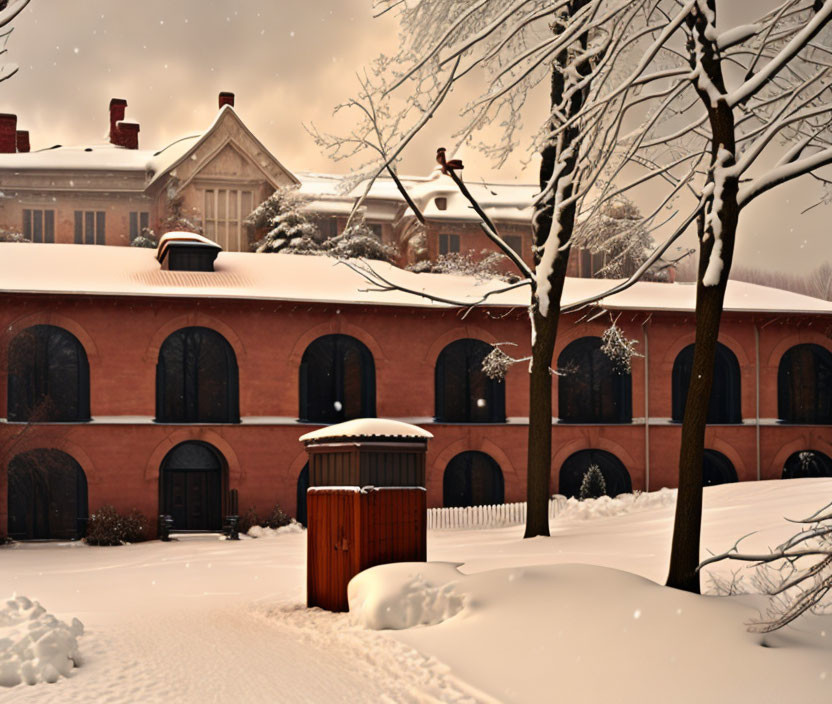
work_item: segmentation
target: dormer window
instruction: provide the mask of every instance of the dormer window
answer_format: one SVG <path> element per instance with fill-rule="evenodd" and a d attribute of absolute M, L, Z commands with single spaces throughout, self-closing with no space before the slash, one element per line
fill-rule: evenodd
<path fill-rule="evenodd" d="M 435 203 L 437 210 L 443 211 L 447 210 L 447 197 L 435 197 Z"/>
<path fill-rule="evenodd" d="M 171 232 L 164 235 L 160 240 L 156 256 L 163 270 L 176 271 L 196 271 L 209 272 L 214 271 L 214 262 L 218 254 L 222 249 L 218 244 L 198 234 L 185 232 Z"/>

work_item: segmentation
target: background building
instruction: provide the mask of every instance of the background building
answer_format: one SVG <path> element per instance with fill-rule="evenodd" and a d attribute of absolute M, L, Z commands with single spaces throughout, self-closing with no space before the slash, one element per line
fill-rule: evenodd
<path fill-rule="evenodd" d="M 529 377 L 524 363 L 512 366 L 503 382 L 487 379 L 480 362 L 496 342 L 516 342 L 515 357 L 528 354 L 527 291 L 504 293 L 463 318 L 459 311 L 409 294 L 372 291 L 358 274 L 328 257 L 218 253 L 213 245 L 198 241 L 160 264 L 153 249 L 0 243 L 0 533 L 21 537 L 73 537 L 86 514 L 104 504 L 147 514 L 171 513 L 188 528 L 214 528 L 228 509 L 229 491 L 237 490 L 241 512 L 252 506 L 263 512 L 276 503 L 303 518 L 306 456 L 298 438 L 313 427 L 359 416 L 382 416 L 419 424 L 433 433 L 427 460 L 428 503 L 432 506 L 524 501 Z M 588 466 L 599 466 L 610 493 L 675 486 L 684 395 L 690 371 L 695 285 L 642 283 L 601 302 L 610 315 L 564 315 L 555 356 L 561 375 L 554 388 L 552 490 L 574 495 Z M 706 483 L 832 473 L 832 303 L 732 281 L 727 292 L 706 448 Z M 488 282 L 436 274 L 416 274 L 378 263 L 385 276 L 410 287 L 453 297 L 476 297 Z M 614 315 L 625 336 L 639 342 L 630 372 L 617 366 L 601 350 L 601 336 Z M 565 302 L 604 290 L 603 280 L 568 279 Z M 208 270 L 191 270 L 195 256 Z"/>

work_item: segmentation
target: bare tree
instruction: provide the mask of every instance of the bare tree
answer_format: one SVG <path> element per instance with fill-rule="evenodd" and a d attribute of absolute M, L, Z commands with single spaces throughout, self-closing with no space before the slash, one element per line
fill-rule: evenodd
<path fill-rule="evenodd" d="M 28 4 L 30 0 L 0 0 L 0 56 L 7 53 L 6 45 L 13 30 L 11 28 L 5 29 Z M 0 82 L 7 80 L 17 73 L 19 67 L 13 63 L 4 63 L 0 65 Z"/>
<path fill-rule="evenodd" d="M 792 622 L 804 613 L 829 606 L 827 598 L 832 588 L 832 502 L 807 518 L 793 522 L 802 526 L 800 531 L 768 553 L 750 554 L 739 552 L 740 539 L 729 551 L 713 556 L 700 563 L 699 569 L 711 564 L 726 560 L 732 560 L 752 563 L 757 568 L 752 579 L 756 588 L 772 597 L 766 618 L 751 625 L 751 630 L 764 633 L 776 630 Z"/>
<path fill-rule="evenodd" d="M 501 238 L 497 228 L 473 197 L 451 163 L 440 161 L 443 173 L 451 178 L 481 219 L 483 232 L 515 265 L 521 281 L 487 292 L 480 302 L 501 291 L 526 286 L 530 289 L 531 344 L 526 537 L 549 534 L 547 510 L 552 434 L 552 361 L 561 309 L 561 298 L 576 219 L 585 204 L 586 217 L 628 188 L 603 187 L 606 177 L 620 172 L 614 165 L 620 150 L 624 117 L 640 104 L 636 94 L 652 83 L 687 73 L 686 68 L 647 74 L 661 51 L 670 20 L 659 10 L 660 0 L 479 0 L 472 2 L 441 0 L 411 6 L 398 0 L 378 0 L 379 14 L 398 9 L 401 28 L 401 51 L 393 57 L 381 57 L 361 80 L 361 93 L 342 107 L 358 110 L 361 117 L 347 136 L 313 134 L 335 159 L 369 151 L 375 156 L 353 175 L 356 182 L 366 179 L 365 196 L 378 176 L 387 171 L 396 181 L 409 206 L 418 214 L 418 208 L 396 178 L 395 163 L 412 139 L 446 103 L 451 89 L 465 81 L 477 96 L 463 112 L 454 137 L 456 146 L 469 142 L 480 127 L 497 122 L 503 127 L 498 138 L 482 147 L 501 166 L 517 148 L 517 134 L 528 95 L 538 87 L 549 91 L 549 111 L 539 119 L 540 129 L 531 147 L 540 156 L 539 193 L 534 199 L 532 220 L 534 265 L 530 267 Z M 650 229 L 663 209 L 686 184 L 668 168 L 637 178 L 630 188 L 660 177 L 672 185 L 671 191 L 638 225 Z M 696 216 L 690 215 L 619 289 L 630 285 L 652 265 Z M 381 290 L 402 288 L 366 267 L 360 270 Z M 418 290 L 412 293 L 463 306 L 467 303 L 440 299 Z"/>
<path fill-rule="evenodd" d="M 725 289 L 731 268 L 739 220 L 743 209 L 776 186 L 814 172 L 832 162 L 832 135 L 829 130 L 832 113 L 832 48 L 826 45 L 823 31 L 832 17 L 832 0 L 786 0 L 751 23 L 726 29 L 718 20 L 718 0 L 690 0 L 684 3 L 667 0 L 664 6 L 670 22 L 663 47 L 688 63 L 686 74 L 669 79 L 663 91 L 653 99 L 661 105 L 650 118 L 653 128 L 640 131 L 630 147 L 633 157 L 648 160 L 653 169 L 667 168 L 683 158 L 698 158 L 704 150 L 709 156 L 706 170 L 691 175 L 689 182 L 701 201 L 697 225 L 700 249 L 697 285 L 695 353 L 683 424 L 679 472 L 679 486 L 668 585 L 699 592 L 699 553 L 702 498 L 702 468 L 705 428 Z M 664 114 L 669 118 L 660 123 L 656 116 Z"/>

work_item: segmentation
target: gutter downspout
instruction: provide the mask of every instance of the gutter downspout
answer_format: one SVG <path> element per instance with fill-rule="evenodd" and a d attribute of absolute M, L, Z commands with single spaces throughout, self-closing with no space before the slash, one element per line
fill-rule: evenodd
<path fill-rule="evenodd" d="M 761 481 L 761 458 L 760 435 L 760 332 L 756 320 L 754 324 L 755 346 L 755 366 L 756 384 L 755 415 L 756 437 L 756 466 L 757 480 Z"/>
<path fill-rule="evenodd" d="M 649 424 L 649 351 L 648 319 L 642 324 L 644 343 L 644 394 L 645 448 L 645 492 L 649 492 L 650 488 L 650 447 Z"/>

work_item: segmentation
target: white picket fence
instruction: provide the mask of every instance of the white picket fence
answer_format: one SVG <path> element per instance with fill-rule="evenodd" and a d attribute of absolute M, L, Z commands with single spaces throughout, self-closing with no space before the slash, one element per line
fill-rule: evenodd
<path fill-rule="evenodd" d="M 527 506 L 526 502 L 519 502 L 496 505 L 465 507 L 433 508 L 427 510 L 427 524 L 428 530 L 491 528 L 524 524 L 526 520 L 526 514 Z M 550 518 L 555 518 L 566 503 L 566 496 L 554 496 L 549 501 L 548 513 Z"/>

